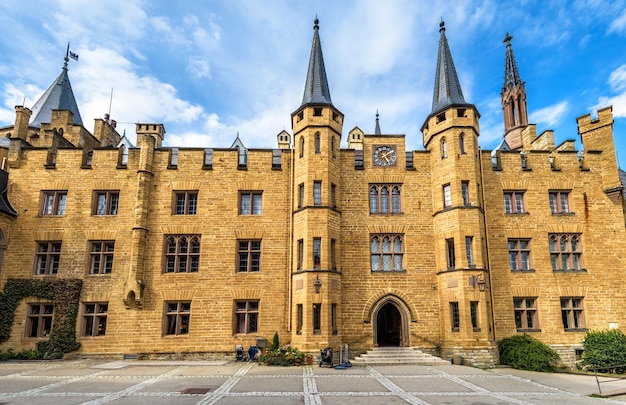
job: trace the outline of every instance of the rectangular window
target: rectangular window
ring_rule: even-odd
[[[320,334],[321,332],[321,303],[314,303],[313,306],[313,333],[316,334]]]
[[[298,240],[297,262],[297,270],[302,270],[303,261],[304,253],[304,240],[300,239],[301,240]]]
[[[463,203],[466,207],[467,206],[471,205],[469,194],[469,182],[467,181],[462,181],[461,184],[462,195]]]
[[[458,332],[460,329],[460,319],[459,306],[458,302],[450,302],[450,310],[451,322],[452,332]]]
[[[468,235],[465,239],[466,257],[468,266],[474,266],[473,249],[473,237],[469,236]]]
[[[549,191],[549,200],[552,214],[559,214],[570,213],[569,206],[569,191]]]
[[[371,272],[384,271],[403,271],[403,259],[404,251],[403,235],[397,234],[373,234],[370,240],[371,262]]]
[[[114,241],[90,241],[90,257],[89,274],[110,274],[112,271],[114,248]]]
[[[174,215],[194,215],[197,213],[198,199],[198,191],[178,191],[174,193],[175,200]]]
[[[43,191],[43,199],[41,215],[45,216],[55,216],[64,215],[66,207],[67,199],[67,191]]]
[[[451,198],[451,191],[450,186],[451,185],[447,184],[443,186],[444,208],[448,208],[451,207],[452,203]]]
[[[526,271],[531,270],[530,261],[531,252],[530,243],[530,239],[508,239],[508,245],[509,261],[510,267],[512,271]]]
[[[262,207],[262,192],[258,191],[240,192],[240,200],[239,215],[261,215]]]
[[[474,332],[480,331],[479,323],[478,310],[478,301],[470,301],[470,315],[472,327]]]
[[[298,203],[298,208],[302,208],[304,205],[304,195],[305,197],[304,188],[304,184],[300,184],[299,186]]]
[[[371,214],[384,213],[391,213],[396,214],[401,213],[401,185],[397,184],[374,184],[370,186],[369,192],[370,212]]]
[[[119,191],[95,191],[95,199],[93,211],[93,215],[117,215],[119,202]]]
[[[510,214],[520,214],[525,213],[524,206],[524,191],[505,191],[504,194],[504,199],[505,213]]]
[[[313,265],[314,269],[319,269],[321,266],[321,238],[314,238],[313,241]]]
[[[56,275],[59,267],[61,247],[61,242],[38,242],[37,244],[35,256],[35,275]]]
[[[255,300],[248,301],[235,301],[235,327],[234,334],[240,334],[254,333],[258,332],[259,306],[259,301]]]
[[[586,330],[583,306],[583,297],[562,297],[560,301],[561,303],[561,310],[563,323],[565,331],[582,331]]]
[[[454,239],[452,238],[450,239],[446,239],[445,244],[446,242],[446,248],[447,268],[450,269],[454,269],[455,267],[455,256]]]
[[[106,328],[108,308],[108,303],[83,303],[83,319],[82,336],[89,336],[93,337],[98,336],[104,336],[106,332]]]
[[[198,272],[199,268],[200,250],[200,235],[166,235],[165,239],[164,258],[164,273],[181,273]]]
[[[166,302],[165,305],[166,311],[164,319],[164,335],[185,335],[189,333],[190,312],[191,302],[189,301],[183,301],[181,302]]]
[[[549,234],[549,245],[552,270],[555,271],[584,271],[582,256],[581,234]]]
[[[253,240],[251,241],[238,241],[238,272],[260,272],[261,240]]]
[[[332,305],[331,303],[331,319],[332,335],[336,335],[338,334],[337,323],[337,304],[333,303]]]
[[[303,304],[297,304],[297,308],[296,315],[297,316],[296,323],[296,332],[297,336],[302,334],[303,320]]]
[[[514,315],[516,327],[518,331],[531,330],[539,330],[537,315],[536,297],[524,297],[522,298],[514,298]]]
[[[337,270],[336,259],[336,241],[335,239],[331,239],[330,253],[331,263],[331,270],[335,271]]]
[[[41,304],[38,303],[34,304],[28,304],[28,310],[26,324],[26,337],[35,338],[43,338],[48,337],[52,329],[53,313],[53,304]]]
[[[330,196],[331,202],[331,206],[332,208],[336,208],[336,186],[335,184],[331,184]]]
[[[322,193],[322,187],[321,189],[322,184],[321,181],[315,181],[314,184],[313,197],[314,201],[314,205],[321,205]]]

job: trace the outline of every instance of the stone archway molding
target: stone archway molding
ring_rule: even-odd
[[[402,309],[409,317],[411,322],[417,322],[417,312],[414,305],[409,297],[402,291],[395,289],[389,289],[387,290],[382,290],[377,293],[372,295],[368,301],[364,305],[362,316],[364,323],[372,323],[373,315],[384,305],[389,302],[394,303],[402,313]]]

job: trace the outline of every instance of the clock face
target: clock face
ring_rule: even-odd
[[[394,164],[396,159],[396,153],[395,148],[388,146],[381,146],[376,148],[373,154],[373,160],[376,165],[383,166],[389,166]]]

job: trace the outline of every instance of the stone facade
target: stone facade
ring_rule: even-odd
[[[76,278],[84,280],[76,332],[82,347],[73,355],[212,358],[271,339],[276,331],[282,340],[308,352],[347,343],[355,355],[376,346],[412,346],[443,357],[462,356],[464,363],[497,364],[497,340],[525,332],[557,348],[572,363],[586,330],[622,327],[626,322],[623,305],[626,270],[626,241],[622,188],[614,154],[611,107],[577,119],[585,151],[577,152],[570,141],[556,147],[550,130],[537,137],[534,125],[518,126],[506,134],[516,146],[512,150],[482,151],[478,144],[480,115],[472,104],[451,104],[427,117],[422,129],[425,151],[407,151],[404,134],[366,134],[356,127],[347,134],[349,149],[341,149],[344,115],[327,99],[305,101],[292,115],[292,133],[279,132],[277,149],[163,147],[166,134],[163,124],[137,123],[137,148],[116,147],[121,137],[108,120],[96,120],[94,135],[72,122],[71,111],[54,111],[48,124],[29,127],[30,109],[16,106],[16,125],[0,129],[0,136],[10,137],[10,146],[0,150],[8,176],[7,196],[17,215],[3,214],[0,218],[2,265],[1,286],[9,279]],[[31,306],[48,303],[28,296],[17,307],[9,339],[0,344],[0,349],[28,350],[50,332]],[[54,196],[49,208],[45,196]]]

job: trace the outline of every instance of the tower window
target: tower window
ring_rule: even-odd
[[[317,133],[315,135],[315,154],[320,154],[321,152],[321,140],[320,135],[321,134]]]
[[[451,326],[452,332],[458,332],[460,327],[460,321],[459,306],[458,302],[450,302],[450,306]]]
[[[314,114],[312,115],[317,116],[322,116],[322,113],[323,109],[321,108],[314,108]]]
[[[455,255],[454,240],[455,239],[451,238],[450,239],[446,239],[446,243],[447,267],[449,269],[454,269],[455,267]]]
[[[313,306],[313,333],[316,334],[320,334],[321,332],[321,303],[314,303]]]
[[[444,137],[441,141],[441,153],[442,159],[444,159],[448,157],[447,146],[447,142],[445,138]]]
[[[314,200],[314,205],[321,205],[321,192],[322,194],[321,187],[321,181],[315,181],[314,184],[313,194]]]

